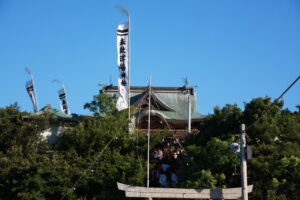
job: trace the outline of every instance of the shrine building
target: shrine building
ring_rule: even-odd
[[[191,123],[191,127],[193,131],[198,131],[194,129],[193,125],[202,121],[204,117],[198,112],[197,103],[197,99],[196,94],[193,87],[151,87],[151,94],[149,94],[149,87],[143,87],[132,86],[130,89],[130,102],[131,106],[135,106],[137,108],[133,119],[135,127],[145,132],[148,128],[149,96],[151,97],[150,102],[151,102],[150,113],[150,123],[151,131],[171,130],[178,133],[180,132],[187,133],[188,129],[189,105],[189,99],[190,101]],[[114,96],[118,96],[118,86],[107,85],[109,86],[103,86],[101,92],[99,93],[103,93]]]

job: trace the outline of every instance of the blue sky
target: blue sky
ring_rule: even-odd
[[[198,108],[201,114],[213,113],[214,106],[221,106],[237,103],[241,108],[253,98],[269,96],[275,99],[300,75],[300,0],[255,0],[251,1],[229,0],[155,0],[148,1],[134,0],[53,0],[49,1],[35,0],[0,0],[0,90],[1,94],[0,107],[4,107],[17,101],[22,110],[33,112],[33,108],[25,89],[25,83],[29,78],[24,69],[27,66],[35,76],[36,90],[40,108],[48,104],[59,110],[59,103],[57,92],[59,85],[51,82],[54,78],[61,80],[67,89],[71,112],[84,114],[89,112],[83,109],[83,105],[99,92],[99,84],[109,84],[110,76],[116,85],[118,75],[116,41],[116,28],[118,24],[126,21],[126,16],[117,10],[114,5],[122,5],[131,12],[131,84],[135,86],[146,86],[151,73],[153,86],[183,86],[182,77],[187,77],[191,85],[197,85]],[[294,111],[296,105],[300,103],[300,81],[284,97],[285,107]]]

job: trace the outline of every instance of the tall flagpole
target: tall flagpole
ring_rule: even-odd
[[[129,43],[128,50],[129,48],[128,57],[128,93],[129,91],[128,98],[128,118],[130,121],[130,104],[131,106],[130,101],[131,90],[130,87],[130,60],[131,44],[130,35],[131,29],[130,14],[127,10],[128,18],[128,37]]]
[[[130,104],[131,106],[130,101],[130,52],[131,50],[130,45],[131,47],[130,34],[131,28],[130,15],[129,11],[123,7],[119,5],[115,6],[122,12],[126,14],[128,18],[128,42],[129,40],[128,49],[129,49],[128,56],[128,118],[130,121]]]
[[[149,92],[148,96],[149,100],[148,105],[148,129],[147,140],[148,138],[147,143],[147,186],[149,189],[149,183],[150,169],[150,165],[149,167],[150,163],[150,127],[151,129],[150,125],[151,125],[150,121],[151,117],[150,119],[151,105],[151,84],[152,78],[150,74],[149,83]]]

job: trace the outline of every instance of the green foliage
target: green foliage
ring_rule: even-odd
[[[61,134],[56,144],[49,144],[40,140],[40,133],[54,123],[64,125],[60,122],[47,115],[36,116],[20,111],[16,104],[0,109],[0,193],[1,199],[61,199],[64,195],[64,199],[125,199],[124,194],[117,190],[116,182],[141,186],[145,184],[146,170],[147,138],[141,133],[128,134],[128,116],[126,111],[118,112],[115,108],[115,98],[99,95],[85,107],[96,113],[95,117],[89,120],[82,120],[73,126],[65,125],[65,131]],[[254,184],[254,190],[250,195],[250,199],[284,200],[289,199],[295,200],[300,198],[300,113],[282,109],[283,102],[272,102],[270,98],[257,98],[246,104],[244,112],[235,105],[227,105],[223,108],[215,108],[214,114],[208,116],[205,121],[197,125],[200,131],[198,135],[190,135],[184,144],[186,156],[181,160],[180,187],[205,188],[224,188],[240,186],[239,157],[231,152],[229,147],[231,143],[240,141],[238,135],[240,123],[245,123],[247,127],[251,126],[247,131],[247,143],[253,145],[253,159],[248,161],[248,184]],[[164,133],[151,135],[151,149],[160,144]]]
[[[240,108],[238,108],[236,104],[232,105],[227,104],[224,108],[220,109],[222,108],[216,107],[214,110],[214,114],[212,115],[207,116],[203,123],[199,124],[198,128],[201,132],[201,136],[189,137],[189,141],[195,142],[197,144],[202,145],[206,145],[207,141],[209,141],[211,137],[217,137],[225,140],[229,139],[239,131],[239,126],[242,122],[242,116],[243,114]]]
[[[239,165],[239,160],[235,154],[231,153],[229,146],[233,141],[233,137],[227,141],[218,139],[214,137],[204,146],[199,146],[195,144],[189,145],[185,148],[189,157],[188,164],[184,171],[186,175],[185,180],[182,184],[183,187],[191,187],[195,188],[199,187],[214,188],[223,188],[235,186],[239,183],[239,179],[232,175],[235,171],[235,167]]]
[[[86,103],[84,106],[84,108],[89,110],[95,114],[97,116],[110,116],[115,114],[118,112],[116,108],[116,96],[112,96],[102,93],[99,94],[93,97],[93,99],[90,103]]]
[[[253,100],[249,103],[245,104],[244,119],[244,123],[251,125],[252,123],[256,122],[254,125],[247,133],[251,138],[252,140],[251,142],[255,144],[258,143],[265,143],[272,144],[276,136],[279,136],[280,132],[280,127],[278,123],[278,119],[280,118],[281,114],[281,109],[283,105],[283,102],[271,102],[271,98],[265,97],[267,98],[258,98]]]
[[[49,127],[51,123],[61,123],[48,116],[37,116],[20,112],[17,106],[15,105],[0,109],[0,123],[1,131],[0,138],[1,142],[0,161],[0,193],[1,199],[61,199],[64,195],[64,199],[125,199],[124,194],[116,189],[116,182],[122,182],[137,185],[143,185],[146,173],[141,167],[145,162],[143,157],[137,158],[134,148],[139,148],[142,154],[145,144],[143,135],[139,136],[140,142],[140,146],[136,147],[136,141],[134,137],[128,134],[128,122],[126,112],[117,112],[104,118],[94,118],[90,120],[85,120],[80,122],[75,126],[70,127],[66,123],[66,129],[64,133],[60,135],[59,139],[56,144],[49,144],[40,140],[40,133]]]
[[[56,148],[60,154],[67,156],[73,156],[77,160],[67,159],[68,164],[73,166],[76,165],[81,172],[73,179],[73,183],[81,177],[84,172],[85,174],[76,187],[75,193],[77,197],[85,197],[88,199],[96,198],[97,199],[124,199],[124,194],[116,189],[116,182],[122,182],[137,185],[143,185],[144,183],[145,172],[140,166],[137,156],[134,151],[136,147],[136,143],[133,136],[128,134],[128,122],[126,113],[119,112],[114,115],[111,115],[104,118],[95,118],[91,120],[80,122],[76,128],[67,130],[63,133],[60,138]],[[77,163],[78,158],[82,159],[83,163]],[[143,163],[145,161],[140,158],[139,160]],[[107,149],[104,148],[110,143]],[[111,138],[113,140],[110,144]]]
[[[36,143],[35,141],[40,137],[38,133],[42,131],[48,124],[48,120],[44,117],[33,117],[28,120],[28,114],[19,111],[19,107],[15,104],[4,108],[0,108],[0,129],[1,133],[0,140],[0,151],[5,153],[11,148],[18,146],[22,148],[24,152],[30,153],[30,148],[35,147]]]

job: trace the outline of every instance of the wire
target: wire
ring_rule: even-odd
[[[139,154],[138,146],[139,144],[139,133],[140,132],[136,131],[137,137],[136,135],[137,139],[136,148],[138,160],[139,160],[140,168],[143,169],[143,168]],[[138,104],[139,109],[137,122],[137,126],[139,126],[140,115],[141,111],[141,106],[144,101],[144,100],[146,96],[147,95],[144,95],[140,103],[141,104]]]
[[[63,200],[70,190],[73,190],[79,182],[87,173],[95,163],[100,158],[103,153],[108,147],[114,139],[114,137],[112,137],[112,138],[101,151],[96,157],[94,160],[86,170],[84,170],[83,174],[79,177],[68,191],[64,194],[60,200]]]
[[[162,117],[165,122],[166,123],[169,130],[171,130],[171,132],[173,136],[173,138],[175,138],[181,148],[183,148],[184,151],[184,148],[181,144],[179,140],[176,136],[173,129],[170,129],[171,126],[170,125],[166,120],[164,117]],[[155,98],[153,98],[155,103],[157,107],[159,107],[157,103]]]
[[[246,134],[246,130],[247,132],[251,127],[255,125],[256,122],[263,118],[266,113],[270,107],[276,103],[291,89],[296,83],[300,78],[300,76],[298,76],[294,82],[293,80],[293,84],[292,82],[287,89],[277,98],[276,98],[274,102],[270,104],[267,108],[262,114],[262,115],[258,118],[250,125],[246,128],[245,133],[247,137],[250,137]]]
[[[173,137],[177,142],[180,147],[181,148],[182,148],[185,153],[186,151],[185,149],[180,142],[179,138],[177,137],[176,136],[173,129],[170,129],[171,126],[170,125],[163,116],[163,119],[167,125],[167,126],[171,132]],[[190,161],[194,164],[197,169],[197,170],[201,170],[200,169],[193,159],[190,159]],[[158,108],[158,105],[155,99],[156,98],[153,98],[156,105]]]
[[[300,76],[298,76],[296,80],[282,93],[275,101],[277,101],[283,97],[288,91],[300,78]]]

